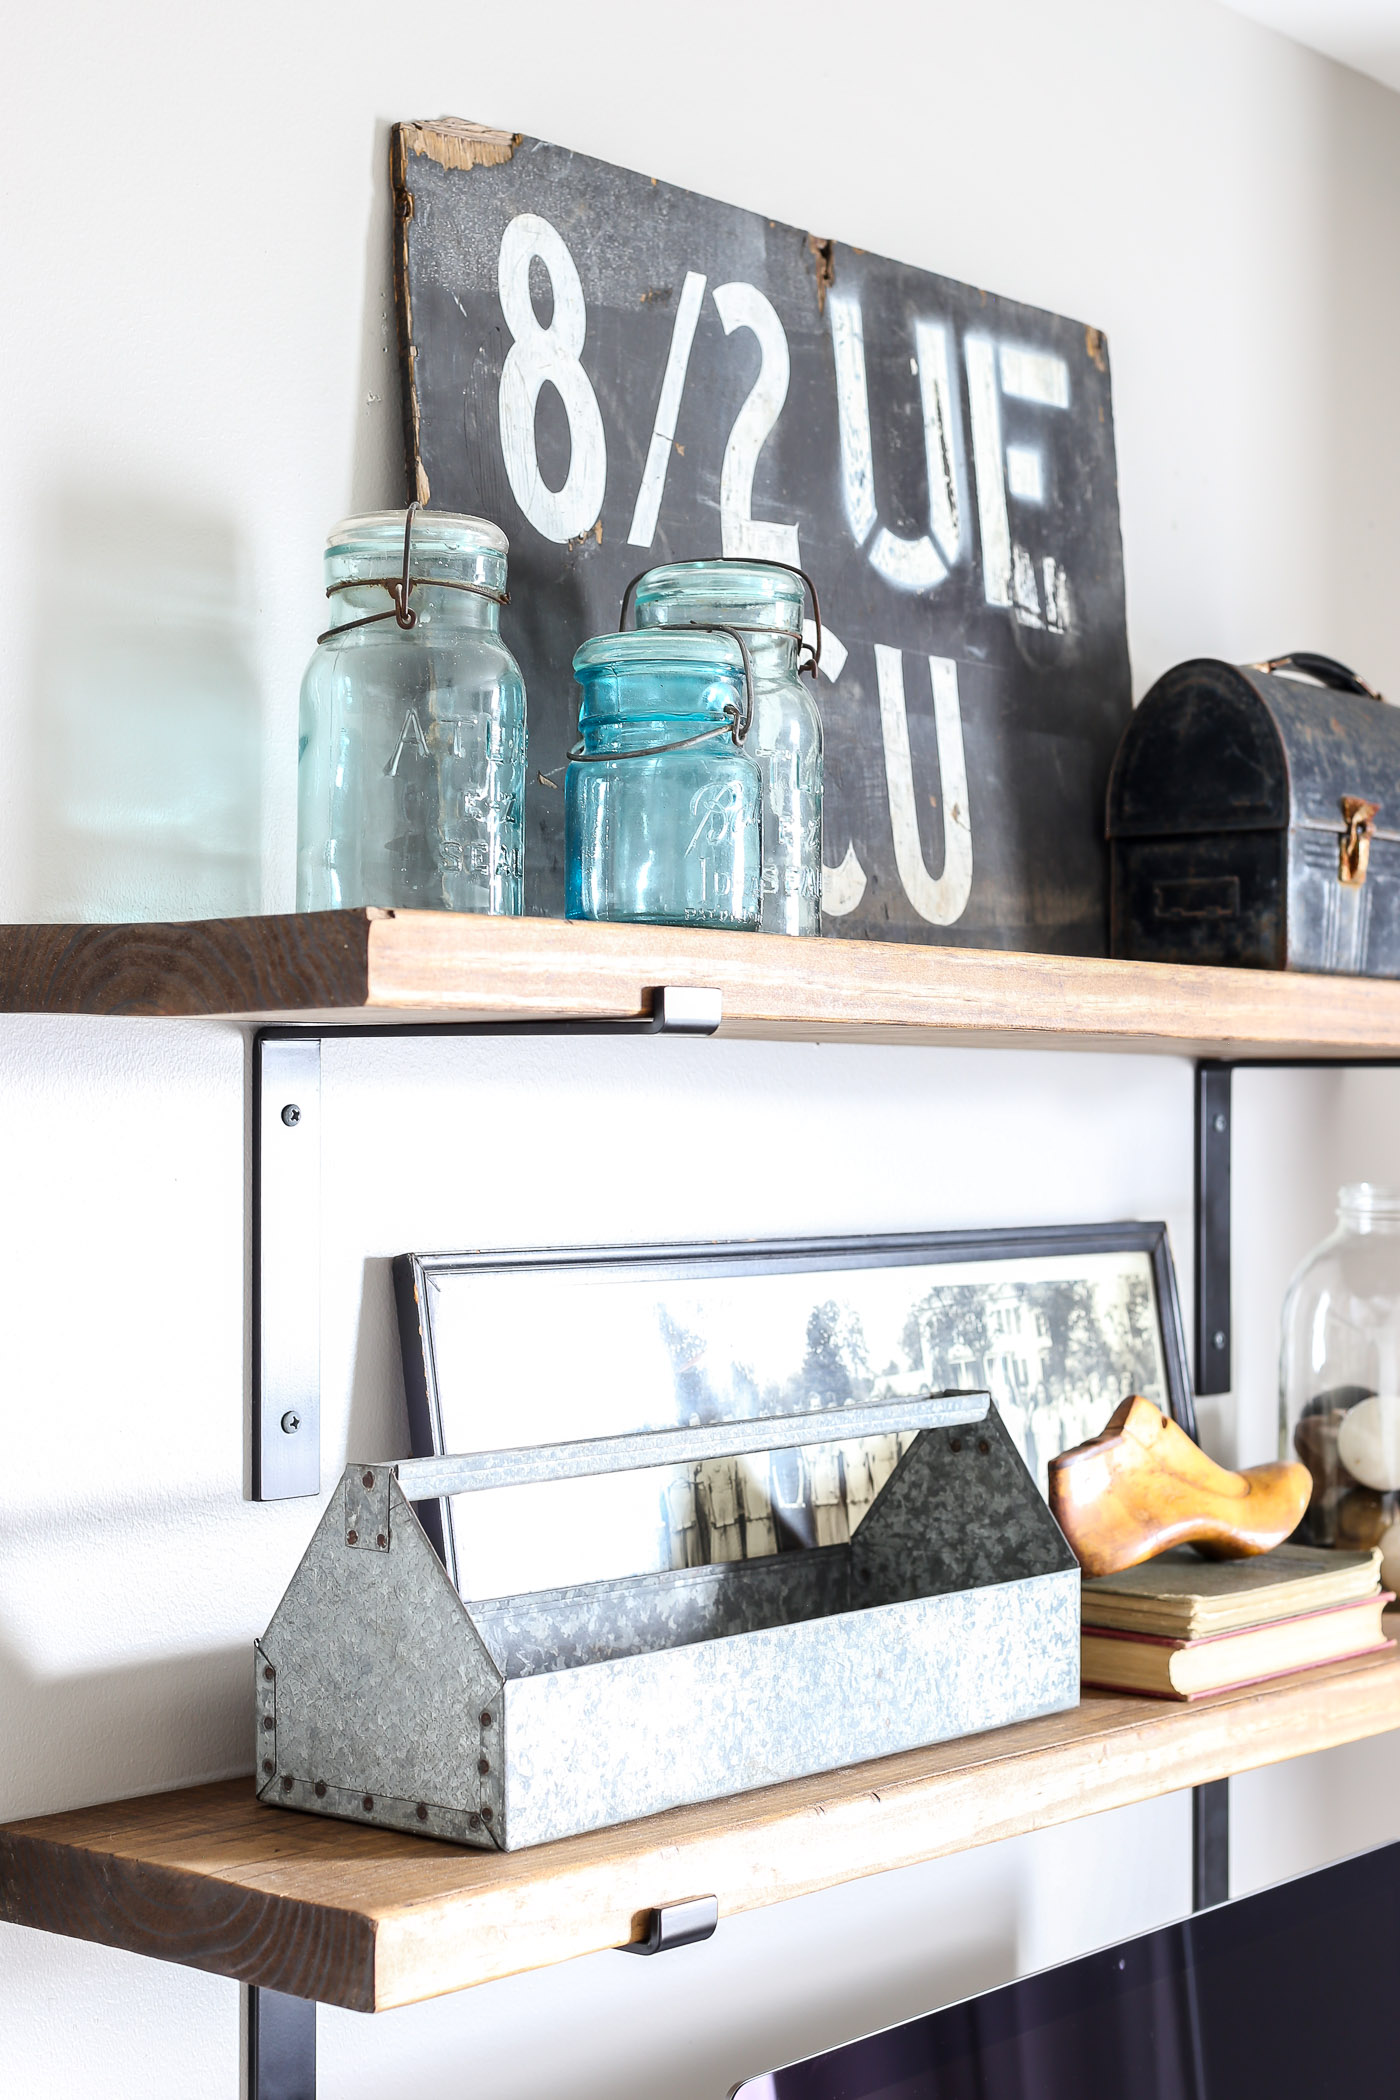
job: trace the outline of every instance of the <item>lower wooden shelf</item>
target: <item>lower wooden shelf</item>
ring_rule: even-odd
[[[646,1912],[661,1904],[713,1893],[724,1916],[1366,1737],[1400,1726],[1400,1660],[1391,1652],[1185,1706],[1090,1692],[1076,1711],[510,1855],[481,1853],[258,1805],[245,1778],[21,1822],[0,1829],[0,1918],[361,2011],[382,2010],[640,1938]]]

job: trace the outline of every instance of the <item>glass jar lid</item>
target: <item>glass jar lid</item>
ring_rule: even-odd
[[[799,636],[802,631],[805,589],[801,575],[780,565],[733,559],[711,559],[660,565],[646,572],[634,588],[638,626],[682,625],[708,618],[747,624]]]
[[[715,675],[729,674],[743,681],[745,665],[739,640],[719,631],[672,631],[662,634],[653,629],[648,631],[631,630],[594,636],[580,645],[573,658],[576,675],[605,669],[621,673],[636,672],[644,674],[670,667]]]
[[[414,512],[413,547],[415,552],[468,556],[483,552],[508,553],[509,544],[505,533],[492,522],[469,515],[418,509]],[[338,522],[327,534],[326,555],[357,553],[365,548],[401,554],[407,511],[402,509],[357,515]]]
[[[400,633],[414,630],[421,616],[425,629],[464,620],[494,624],[497,607],[509,603],[506,585],[508,540],[492,522],[463,514],[425,511],[416,504],[405,510],[364,514],[340,521],[327,536],[324,559],[325,592],[331,602],[332,622],[317,644],[374,632],[392,620]]]
[[[583,694],[578,717],[581,740],[570,750],[570,761],[589,763],[607,756],[653,757],[725,737],[740,749],[753,721],[753,689],[746,648],[740,637],[717,631],[629,630],[590,638],[577,649],[572,663]],[[626,729],[645,733],[642,745],[623,749],[612,745],[609,732]],[[705,724],[695,733],[674,735],[674,725]],[[602,733],[607,748],[594,749],[591,740]]]

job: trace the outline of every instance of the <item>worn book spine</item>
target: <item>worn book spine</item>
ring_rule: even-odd
[[[1280,1620],[1189,1639],[1084,1625],[1081,1630],[1082,1684],[1088,1689],[1130,1692],[1135,1695],[1186,1702],[1317,1668],[1330,1667],[1388,1649],[1396,1645],[1381,1632],[1382,1612],[1395,1600],[1390,1592],[1378,1592],[1374,1597]],[[1359,1623],[1367,1605],[1375,1611],[1375,1638],[1351,1642],[1344,1627],[1337,1629],[1343,1643],[1336,1651],[1306,1654],[1293,1662],[1281,1661],[1270,1667],[1183,1690],[1170,1681],[1175,1657],[1220,1648],[1223,1663],[1228,1663],[1230,1642],[1246,1652],[1253,1635],[1280,1633],[1289,1626],[1312,1625],[1348,1614]],[[1134,1652],[1155,1651],[1162,1657],[1164,1683],[1156,1687],[1128,1682],[1112,1665],[1113,1646]]]

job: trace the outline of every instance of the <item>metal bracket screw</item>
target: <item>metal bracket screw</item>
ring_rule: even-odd
[[[301,1426],[301,1419],[295,1410],[289,1410],[281,1416],[280,1425],[284,1433],[291,1435],[297,1433]]]
[[[284,1125],[290,1128],[295,1126],[301,1121],[301,1109],[296,1103],[287,1103],[281,1111],[281,1120]]]
[[[1214,1116],[1212,1127],[1217,1134],[1224,1134],[1227,1127],[1227,1117],[1222,1113],[1218,1113]]]
[[[1226,1346],[1226,1337],[1223,1330],[1217,1330],[1212,1337],[1212,1343],[1215,1351],[1223,1351]]]

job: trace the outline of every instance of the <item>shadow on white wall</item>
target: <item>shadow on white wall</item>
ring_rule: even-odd
[[[260,907],[262,712],[249,646],[253,620],[239,535],[229,520],[158,493],[69,487],[48,499],[37,519],[37,617],[35,627],[31,918],[70,921],[176,920],[254,912]]]

